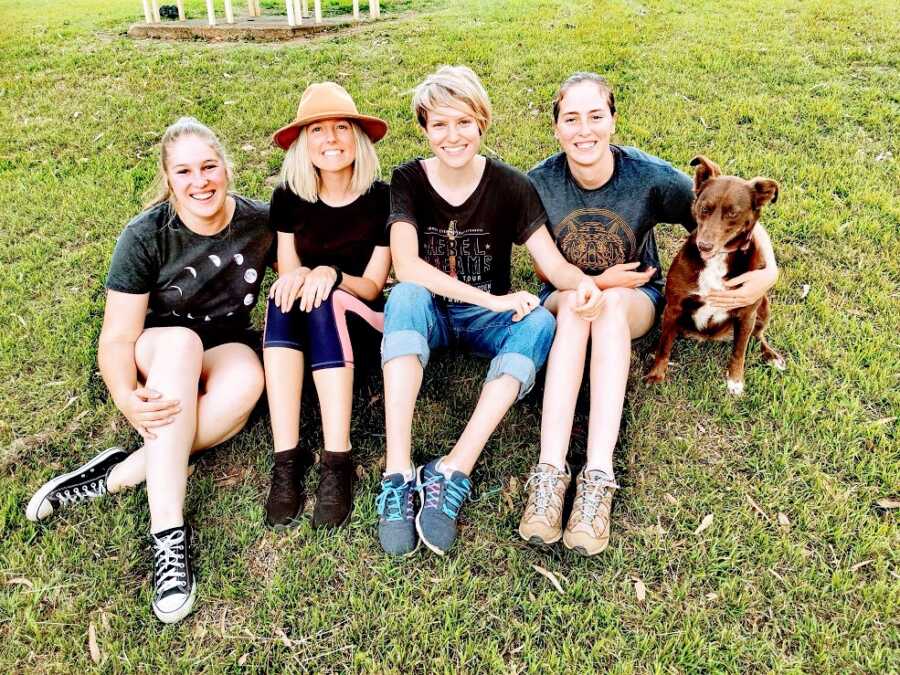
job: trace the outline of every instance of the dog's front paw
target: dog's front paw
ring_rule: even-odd
[[[666,374],[666,369],[654,367],[646,374],[644,378],[645,382],[654,384],[659,383],[665,380]]]
[[[728,392],[735,397],[739,397],[743,395],[745,386],[743,380],[733,380],[729,378],[726,380],[727,384]]]
[[[775,369],[779,371],[786,371],[786,361],[782,356],[778,355],[777,356],[768,361],[769,365]]]

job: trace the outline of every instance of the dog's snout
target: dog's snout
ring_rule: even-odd
[[[697,245],[701,252],[707,253],[713,250],[713,245],[710,243],[701,241],[697,241]]]

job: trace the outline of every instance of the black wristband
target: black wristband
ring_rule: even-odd
[[[333,285],[333,289],[339,287],[343,280],[343,273],[337,266],[333,265],[330,267],[336,272],[336,278]]]

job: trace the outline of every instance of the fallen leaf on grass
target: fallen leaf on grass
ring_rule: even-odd
[[[88,645],[91,658],[94,663],[97,664],[101,663],[102,655],[98,645],[95,626],[93,622],[90,622],[88,630]]]
[[[288,648],[293,648],[293,642],[287,636],[283,630],[279,628],[276,632],[276,635],[284,645]]]
[[[881,498],[876,501],[876,504],[880,507],[884,509],[893,509],[900,508],[900,500],[893,499],[889,498]]]
[[[219,487],[229,487],[240,483],[245,477],[247,473],[247,469],[240,469],[235,472],[216,479],[215,484]]]
[[[784,513],[780,512],[777,515],[777,519],[778,523],[782,528],[789,529],[791,524],[789,518]]]
[[[360,464],[356,466],[355,472],[357,479],[361,481],[365,479],[366,473],[365,468]]]
[[[246,663],[248,659],[249,654],[245,653],[238,660],[237,664],[240,666],[244,666]]]
[[[29,579],[22,577],[16,577],[7,581],[7,585],[20,585],[32,589],[34,585]]]
[[[710,601],[715,601],[719,598],[718,594],[714,592],[710,592],[705,595],[706,599]]]
[[[871,423],[872,426],[880,426],[888,424],[893,422],[898,418],[895,416],[891,417],[886,417],[876,420]]]
[[[643,581],[639,579],[635,579],[634,583],[634,587],[637,599],[641,603],[645,602],[647,590],[645,585]]]
[[[677,505],[678,501],[676,497],[675,497],[669,493],[664,493],[664,497],[669,504],[673,505]]]
[[[808,296],[811,289],[811,286],[808,284],[803,284],[801,288],[800,299],[800,300],[804,300]]]
[[[501,496],[509,510],[515,510],[514,497],[519,493],[519,480],[514,476],[509,479],[507,486],[501,491]]]
[[[710,527],[714,519],[714,515],[711,513],[706,515],[703,519],[700,524],[694,532],[695,536],[701,533],[705,530]]]
[[[252,152],[256,149],[254,145],[250,144],[246,144],[241,146],[241,150],[245,151],[246,152]]]
[[[560,594],[564,594],[564,591],[556,575],[552,572],[536,564],[531,564],[532,568],[549,580],[554,587]]]
[[[862,561],[851,566],[850,571],[855,572],[865,566],[870,564],[875,561],[872,559],[869,559]]]
[[[746,498],[748,502],[755,511],[761,516],[768,521],[771,520],[768,514],[762,510],[762,509],[754,499],[748,494]]]

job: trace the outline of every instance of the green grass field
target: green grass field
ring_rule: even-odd
[[[137,0],[0,1],[0,573],[0,672],[281,670],[435,672],[900,672],[900,520],[877,501],[900,496],[900,170],[900,16],[891,0],[741,0],[477,1],[382,3],[387,20],[354,31],[290,44],[141,43],[124,37],[129,23],[143,16]],[[443,63],[468,63],[485,79],[497,116],[485,144],[505,161],[525,169],[555,150],[548,113],[557,83],[576,69],[605,73],[618,91],[618,142],[638,146],[684,169],[695,154],[707,154],[729,173],[776,178],[781,198],[764,214],[783,271],[772,297],[771,341],[789,360],[785,374],[763,367],[752,344],[744,399],[729,399],[723,383],[727,346],[679,342],[669,381],[654,389],[640,382],[656,333],[637,347],[617,464],[620,483],[609,550],[595,559],[527,547],[516,535],[524,474],[537,456],[541,387],[511,413],[492,439],[474,476],[478,492],[463,513],[461,538],[451,555],[388,559],[377,544],[374,501],[384,443],[380,380],[359,396],[352,440],[362,473],[350,526],[330,535],[312,531],[308,522],[283,535],[262,526],[271,439],[265,414],[202,465],[190,483],[188,502],[201,584],[197,611],[180,625],[163,628],[150,613],[151,563],[146,544],[148,513],[143,489],[61,514],[38,528],[23,517],[28,497],[43,481],[113,443],[137,442],[110,402],[95,367],[106,269],[117,233],[140,208],[163,128],[181,114],[196,115],[220,132],[236,162],[238,192],[265,199],[282,157],[267,138],[291,117],[308,82],[333,78],[349,88],[361,109],[387,118],[393,130],[379,148],[384,170],[428,149],[409,112],[409,89]],[[445,357],[429,369],[414,425],[417,459],[449,449],[472,408],[486,363]],[[665,259],[670,260],[683,234],[676,227],[659,227]],[[315,449],[320,439],[311,399],[304,420],[304,441]],[[526,257],[518,251],[516,278],[534,289]],[[584,451],[584,417],[578,416],[572,450]],[[535,564],[557,575],[562,593],[534,568]],[[190,0],[188,11],[202,16],[202,1]],[[713,525],[694,534],[707,513]]]

